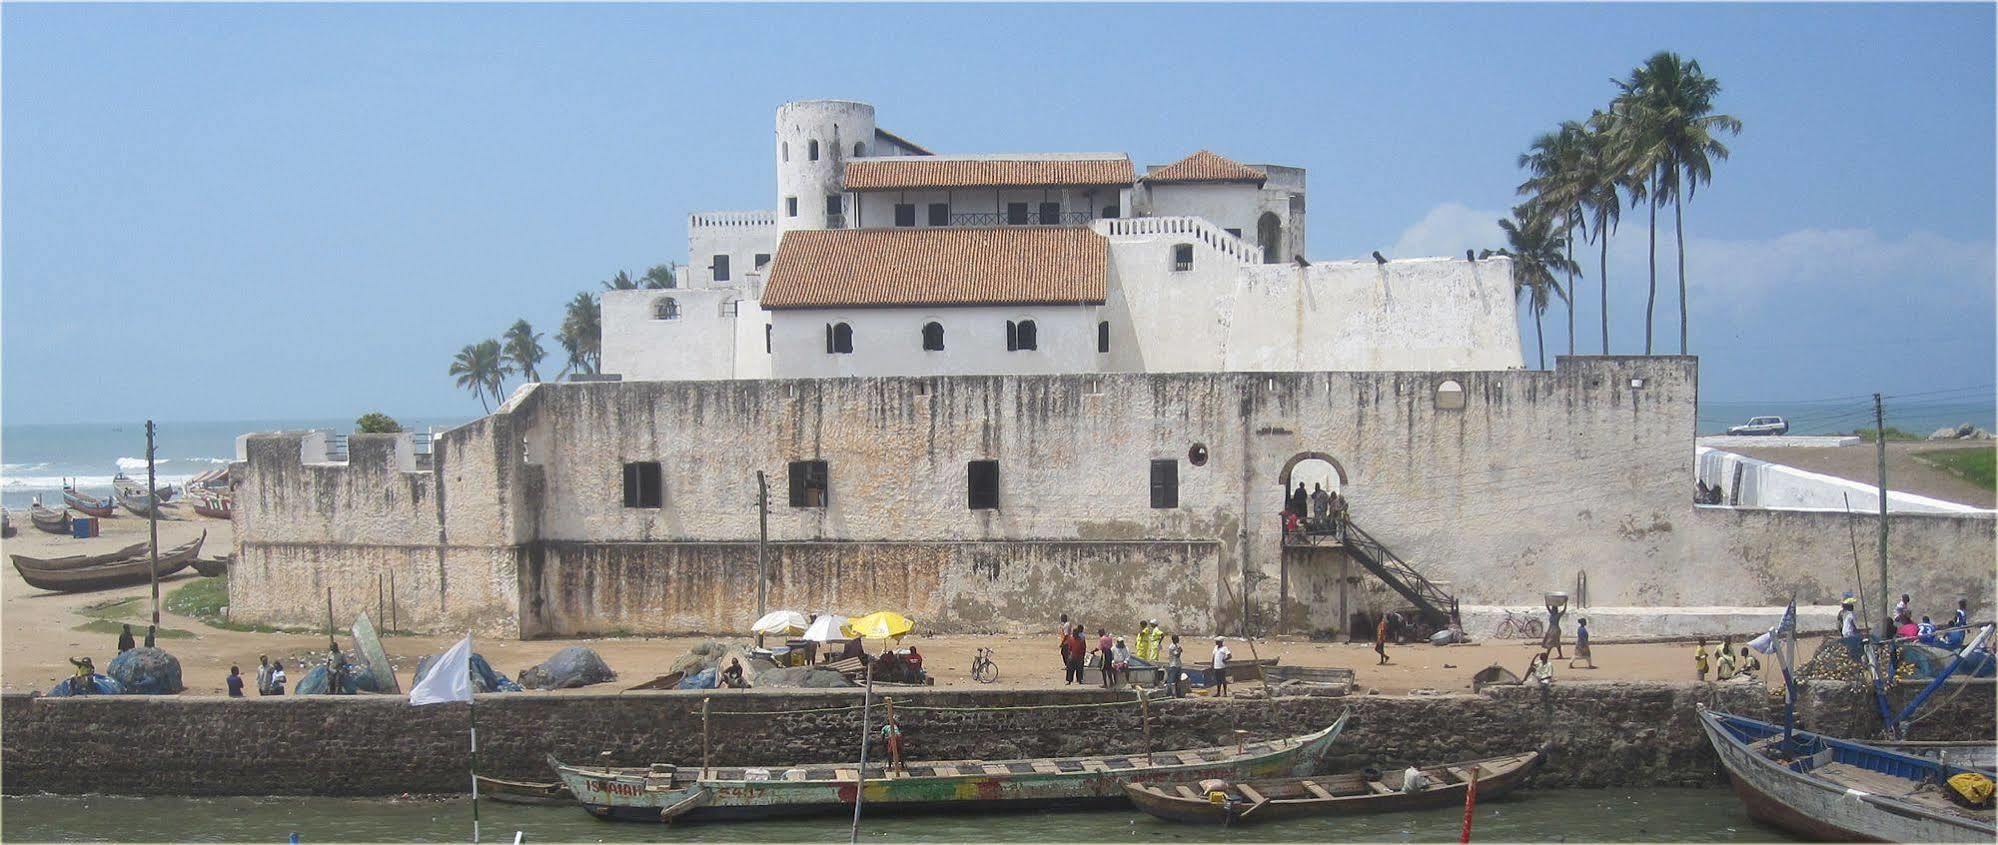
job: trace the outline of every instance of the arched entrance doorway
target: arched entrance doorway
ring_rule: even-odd
[[[1323,452],[1301,452],[1287,459],[1277,476],[1284,510],[1296,509],[1301,499],[1303,513],[1294,521],[1285,516],[1279,571],[1277,628],[1283,633],[1304,634],[1319,638],[1338,638],[1348,626],[1343,619],[1350,601],[1350,565],[1340,540],[1333,496],[1342,495],[1349,483],[1348,473],[1337,459]]]
[[[1257,236],[1263,252],[1263,263],[1273,264],[1282,262],[1282,223],[1280,218],[1272,212],[1265,212],[1259,217],[1257,227]]]

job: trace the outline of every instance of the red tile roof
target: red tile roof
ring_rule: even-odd
[[[1103,303],[1107,295],[1108,241],[1086,227],[1014,226],[987,228],[916,228],[790,231],[782,237],[763,292],[762,305],[768,309],[918,305],[1064,304]]]
[[[1109,158],[976,158],[898,157],[854,160],[844,170],[843,187],[850,191],[975,187],[1128,186],[1135,182],[1135,171],[1129,157],[1120,156]]]
[[[1153,183],[1250,182],[1260,184],[1266,182],[1267,174],[1260,170],[1243,165],[1205,150],[1201,150],[1172,164],[1150,171],[1143,177],[1145,181]]]

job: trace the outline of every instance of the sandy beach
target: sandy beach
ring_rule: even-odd
[[[99,617],[129,622],[143,635],[150,591],[145,585],[81,594],[48,593],[29,587],[10,564],[0,579],[4,639],[0,648],[0,685],[8,691],[44,690],[72,672],[67,658],[88,654],[103,668],[115,654],[116,633],[79,630]],[[1390,647],[1390,664],[1378,665],[1370,644],[1309,642],[1280,638],[1247,642],[1229,639],[1237,658],[1274,657],[1289,665],[1349,667],[1356,671],[1359,690],[1395,694],[1417,689],[1467,691],[1472,674],[1495,662],[1521,673],[1535,649],[1530,644],[1508,639],[1445,647],[1414,645]],[[158,643],[181,661],[186,694],[221,694],[232,663],[252,674],[259,655],[267,654],[292,666],[309,658],[324,659],[324,634],[243,632],[215,628],[195,619],[162,611],[161,628],[187,636],[162,635]],[[1061,686],[1053,632],[1046,636],[964,636],[912,637],[905,642],[918,646],[939,687],[977,686],[969,677],[969,666],[978,646],[994,647],[1001,674],[996,686],[1018,688]],[[702,637],[627,637],[571,640],[479,640],[476,649],[510,677],[570,645],[581,644],[597,650],[619,675],[619,682],[586,689],[590,692],[614,691],[658,676]],[[1693,680],[1690,644],[1602,644],[1594,647],[1598,670],[1568,669],[1565,661],[1556,661],[1557,678],[1600,680]],[[82,541],[37,531],[31,526],[0,543],[6,553],[39,556],[98,553],[144,539],[147,521],[125,514],[103,521],[102,537]],[[232,542],[229,522],[197,517],[184,506],[158,524],[163,548],[208,533],[203,556],[226,554]],[[447,648],[456,635],[387,636],[383,641],[405,690],[418,658]],[[1190,664],[1210,654],[1209,631],[1185,638]],[[162,597],[198,577],[191,569],[161,582]],[[351,649],[351,636],[340,631],[342,649]],[[123,601],[114,611],[85,611]]]

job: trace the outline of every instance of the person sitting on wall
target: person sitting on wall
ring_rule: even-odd
[[[729,665],[722,672],[720,678],[722,685],[727,688],[742,689],[748,687],[739,659],[732,658]]]
[[[923,665],[923,659],[916,647],[911,645],[904,656],[904,661],[913,682],[920,683],[924,678]]]
[[[95,673],[93,661],[88,655],[81,658],[69,657],[69,662],[76,668],[71,683],[71,695],[88,695],[96,692],[93,677]]]
[[[1755,678],[1762,668],[1759,659],[1746,646],[1740,650],[1740,659],[1738,665],[1739,675],[1744,677]]]

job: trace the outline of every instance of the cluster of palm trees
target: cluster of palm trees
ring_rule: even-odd
[[[1740,133],[1742,121],[1714,110],[1720,82],[1704,74],[1698,62],[1671,52],[1657,52],[1616,84],[1618,91],[1606,110],[1597,110],[1585,121],[1564,121],[1553,131],[1538,136],[1518,162],[1529,176],[1517,191],[1527,199],[1512,211],[1512,219],[1500,221],[1510,246],[1500,251],[1515,261],[1515,290],[1526,299],[1534,315],[1541,368],[1545,366],[1541,317],[1555,298],[1567,304],[1569,355],[1575,354],[1574,281],[1583,272],[1572,256],[1577,238],[1598,244],[1602,353],[1609,354],[1607,257],[1609,236],[1617,229],[1625,202],[1634,210],[1642,202],[1649,210],[1649,261],[1644,352],[1652,355],[1657,281],[1657,211],[1668,203],[1672,206],[1678,254],[1680,354],[1687,354],[1687,292],[1682,204],[1711,179],[1713,162],[1727,160],[1730,151],[1720,138]],[[1565,288],[1556,276],[1566,276]]]
[[[488,339],[464,346],[454,358],[447,373],[457,378],[456,385],[472,392],[487,412],[503,400],[506,379],[519,374],[528,382],[541,381],[538,367],[547,355],[541,345],[542,335],[534,330],[527,320],[519,319],[498,339]],[[557,379],[572,372],[593,374],[599,372],[601,360],[601,312],[597,293],[587,290],[576,293],[565,305],[564,318],[555,338],[567,355]],[[602,283],[603,290],[665,289],[675,287],[675,271],[672,264],[653,266],[635,280],[624,270]]]

